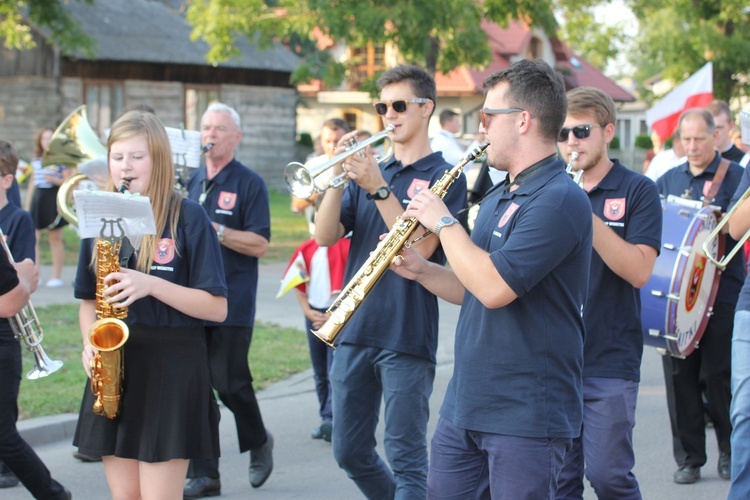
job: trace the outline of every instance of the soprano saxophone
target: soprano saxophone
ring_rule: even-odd
[[[409,239],[419,225],[419,221],[415,218],[403,219],[399,216],[390,231],[345,287],[331,306],[327,309],[328,318],[321,328],[311,332],[330,347],[335,348],[335,342],[346,324],[360,305],[396,258],[401,255],[404,247],[410,244]],[[430,189],[434,193],[443,198],[449,188],[460,175],[465,165],[473,161],[483,153],[487,145],[476,147],[454,167],[446,172]]]
[[[100,235],[96,242],[96,306],[97,320],[90,327],[88,333],[89,344],[98,351],[90,361],[91,373],[91,390],[96,398],[93,407],[93,412],[113,420],[120,414],[124,377],[124,354],[123,347],[129,336],[129,328],[122,320],[127,316],[128,308],[117,308],[107,302],[102,292],[109,286],[104,284],[104,279],[108,274],[120,271],[119,254],[124,231],[120,223],[121,219],[112,220],[102,219],[103,225]],[[120,193],[127,189],[127,182],[119,189]],[[115,234],[115,226],[119,230],[119,234]]]
[[[15,338],[20,342],[22,341],[34,357],[34,368],[29,371],[26,376],[28,380],[34,380],[45,377],[53,373],[63,366],[63,362],[58,360],[51,360],[43,349],[42,344],[44,335],[43,330],[36,313],[30,301],[19,312],[12,317],[8,319]],[[0,241],[11,262],[14,262],[12,254],[1,229],[0,230]]]

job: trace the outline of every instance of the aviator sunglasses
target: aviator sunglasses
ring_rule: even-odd
[[[601,125],[583,124],[585,125],[580,125],[569,128],[562,128],[559,133],[557,140],[559,142],[567,142],[569,137],[569,133],[573,132],[574,137],[578,139],[584,139],[589,138],[592,128],[601,127],[603,126]]]
[[[424,104],[431,100],[427,98],[412,98],[410,99],[380,102],[373,104],[373,106],[378,115],[384,116],[387,112],[389,104],[395,112],[400,114],[406,112],[408,103],[413,103]]]

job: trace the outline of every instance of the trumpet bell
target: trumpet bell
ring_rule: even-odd
[[[292,195],[301,199],[307,199],[315,193],[316,189],[313,178],[310,172],[306,169],[304,165],[298,162],[291,162],[284,168],[284,179]]]
[[[63,362],[59,360],[51,360],[44,350],[39,345],[39,349],[32,350],[34,357],[34,368],[27,373],[26,378],[30,380],[36,380],[47,376],[57,371],[63,366]]]

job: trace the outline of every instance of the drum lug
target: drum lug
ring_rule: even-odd
[[[663,246],[666,249],[671,250],[675,250],[676,246],[670,243],[664,243]]]
[[[662,291],[658,290],[652,290],[651,293],[653,296],[660,297],[665,297],[669,300],[679,302],[680,298],[679,295],[671,293],[670,294],[666,294]]]
[[[713,307],[711,306],[712,307],[708,307],[706,311],[706,317],[710,318],[713,314]],[[696,346],[697,348],[697,345]]]

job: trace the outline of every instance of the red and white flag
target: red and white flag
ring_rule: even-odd
[[[665,96],[651,108],[646,111],[647,123],[659,136],[662,141],[672,136],[677,126],[679,118],[682,112],[690,108],[703,108],[713,100],[712,63],[708,62],[699,70]]]

